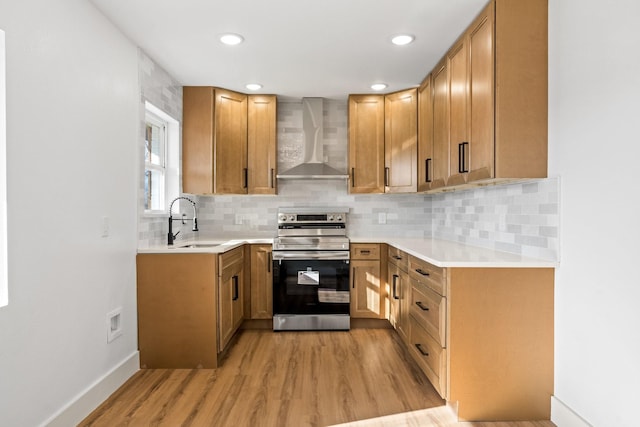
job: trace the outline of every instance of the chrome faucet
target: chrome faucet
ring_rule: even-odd
[[[181,196],[174,199],[171,203],[169,208],[168,229],[168,245],[173,245],[176,238],[180,231],[173,234],[173,228],[172,224],[174,220],[179,221],[183,224],[186,224],[186,221],[192,221],[193,223],[192,231],[196,232],[198,231],[196,211],[196,203],[192,200],[183,196]],[[193,218],[189,219],[185,218],[186,214],[182,213],[181,218],[173,218],[172,213],[172,208],[174,203],[179,199],[183,199],[191,203],[193,208]]]

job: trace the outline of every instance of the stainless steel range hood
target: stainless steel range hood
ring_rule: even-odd
[[[305,159],[304,163],[298,165],[282,173],[277,175],[277,179],[348,179],[348,175],[330,166],[323,162],[323,98],[302,98],[303,110],[303,125],[305,149]]]

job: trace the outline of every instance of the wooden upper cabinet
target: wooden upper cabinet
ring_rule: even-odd
[[[277,155],[276,124],[276,117],[277,101],[275,95],[249,95],[248,100],[248,149],[247,153],[248,171],[248,194],[276,194]]]
[[[494,4],[490,3],[476,19],[468,31],[469,61],[469,139],[471,146],[466,154],[469,162],[469,181],[495,177],[494,136],[494,38]]]
[[[214,124],[214,97],[215,89],[211,87],[183,87],[183,124],[182,159],[183,191],[192,194],[212,194],[214,190],[213,183],[214,159],[213,146]]]
[[[456,42],[437,66],[431,72],[433,124],[433,170],[430,185],[421,182],[426,177],[420,173],[421,191],[433,191],[442,188],[526,178],[541,178],[547,176],[547,102],[548,96],[547,67],[547,0],[492,0]],[[420,111],[427,111],[423,104]]]
[[[433,175],[433,100],[431,75],[428,75],[424,80],[418,90],[418,191],[426,191],[431,189],[431,183]]]
[[[433,99],[433,111],[433,167],[431,179],[431,190],[445,187],[449,173],[449,82],[447,61],[445,57],[434,69],[432,73]]]
[[[192,194],[276,194],[275,180],[277,163],[276,119],[277,99],[274,95],[248,95],[219,88],[207,87],[183,87],[183,139],[182,143],[183,191]]]
[[[466,38],[462,37],[450,50],[447,57],[449,72],[449,112],[450,174],[447,180],[447,185],[459,185],[465,183],[468,170],[467,157],[466,153],[469,148],[468,129],[468,52]]]
[[[495,4],[495,144],[495,178],[540,178],[547,177],[548,139],[548,0],[535,0],[517,1],[497,0]]]
[[[350,178],[349,189],[350,193],[384,193],[384,149],[385,145],[384,124],[385,104],[384,95],[349,95],[349,123],[348,127],[349,149],[349,170]]]
[[[223,89],[215,89],[215,122],[214,145],[215,158],[214,171],[214,192],[218,194],[247,194],[248,185],[247,144],[247,95]]]
[[[385,192],[393,193],[408,192],[417,192],[417,89],[411,89],[385,95]]]

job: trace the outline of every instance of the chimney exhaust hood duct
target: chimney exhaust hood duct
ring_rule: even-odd
[[[305,159],[304,163],[298,165],[282,173],[277,175],[277,179],[348,179],[348,175],[328,165],[323,162],[323,98],[302,98],[303,110],[303,128],[305,143]]]

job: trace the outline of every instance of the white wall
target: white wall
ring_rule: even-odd
[[[640,382],[640,282],[638,276],[638,265],[640,261],[640,198],[638,164],[640,157],[640,137],[638,123],[640,119],[640,3],[635,0],[600,1],[596,0],[551,0],[549,6],[549,71],[550,81],[549,100],[550,174],[561,176],[561,266],[556,273],[556,318],[555,397],[594,426],[637,426],[638,386]]]
[[[6,33],[9,266],[9,305],[0,309],[0,425],[10,427],[34,426],[43,423],[67,405],[94,383],[137,352],[135,297],[136,205],[138,108],[139,103],[137,53],[135,46],[125,38],[86,0],[0,0],[0,26]],[[107,345],[106,314],[117,307],[122,307],[123,335]],[[110,236],[101,238],[103,216],[109,217]]]

